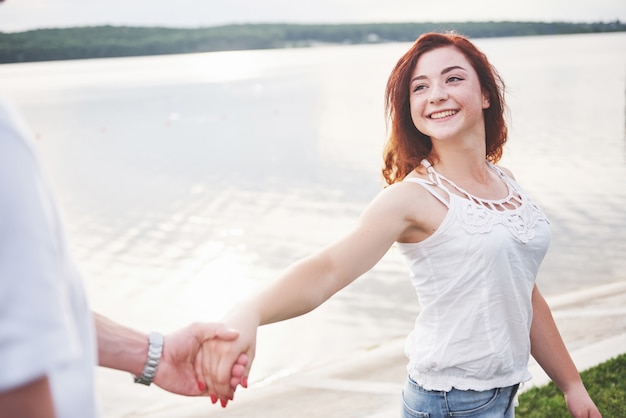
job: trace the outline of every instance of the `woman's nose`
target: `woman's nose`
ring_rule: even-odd
[[[430,89],[429,102],[433,103],[443,101],[447,99],[448,97],[447,91],[446,91],[445,87],[437,84],[433,84]]]

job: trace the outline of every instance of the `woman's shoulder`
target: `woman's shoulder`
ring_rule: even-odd
[[[413,170],[403,179],[397,182],[387,186],[384,190],[391,195],[395,196],[399,195],[406,198],[408,196],[420,197],[424,193],[428,193],[425,187],[420,187],[415,185],[433,186],[436,184],[431,181],[426,173],[422,173],[416,170]]]
[[[492,165],[497,169],[495,170],[497,170],[503,173],[507,176],[514,180],[515,180],[515,178],[511,170],[503,166],[495,164]]]
[[[389,185],[383,189],[373,202],[377,201],[396,211],[412,218],[422,215],[442,206],[441,201],[446,201],[449,197],[430,180],[426,174],[413,171],[401,181]]]
[[[408,179],[411,178],[420,179],[416,176],[407,176],[403,181],[399,181],[384,187],[373,200],[372,204],[384,205],[390,207],[396,207],[401,210],[419,203],[425,195],[426,191],[423,187],[419,187],[412,181]]]
[[[397,238],[397,242],[419,242],[431,234],[439,226],[446,215],[449,203],[448,199],[427,176],[423,176],[418,173],[412,172],[401,181],[388,186],[378,195],[380,207],[386,208],[389,215],[405,224],[403,233]]]

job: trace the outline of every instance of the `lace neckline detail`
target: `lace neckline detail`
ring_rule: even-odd
[[[461,203],[457,215],[464,230],[471,234],[491,232],[496,225],[502,225],[518,240],[523,243],[527,243],[534,238],[536,225],[541,220],[549,222],[545,215],[537,205],[503,172],[494,165],[488,162],[489,166],[498,173],[507,186],[509,193],[504,199],[494,200],[489,200],[476,197],[467,192],[448,179],[436,172],[425,159],[422,163],[427,169],[430,181],[447,192],[452,200],[455,196]],[[459,196],[455,193],[451,193],[445,185],[444,181],[454,188],[466,197]]]
[[[503,172],[490,162],[486,162],[490,168],[496,173],[507,188],[507,194],[504,198],[498,199],[487,199],[475,196],[459,186],[451,180],[436,171],[427,160],[423,160],[421,164],[426,167],[430,181],[447,192],[450,197],[457,194],[452,193],[444,183],[446,183],[462,195],[461,197],[477,205],[490,210],[499,211],[515,210],[521,207],[523,203],[522,196],[516,191]]]

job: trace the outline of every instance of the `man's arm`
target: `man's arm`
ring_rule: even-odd
[[[47,377],[45,376],[34,380],[16,388],[0,393],[0,417],[40,418],[55,418],[55,413],[49,385]]]
[[[153,381],[159,387],[173,393],[189,396],[208,395],[207,389],[203,377],[195,374],[194,362],[203,342],[209,339],[233,340],[237,338],[239,333],[220,324],[210,323],[195,323],[165,336],[161,358]],[[148,335],[117,323],[101,315],[94,313],[98,345],[99,365],[105,367],[128,372],[138,377],[142,374],[148,355]],[[234,390],[241,380],[244,367],[248,364],[246,355],[239,358],[232,371],[234,377],[231,382]]]
[[[98,352],[98,366],[105,367],[128,372],[137,375],[141,374],[147,357],[148,349],[148,335],[117,323],[99,314],[94,313],[95,324],[96,328]]]

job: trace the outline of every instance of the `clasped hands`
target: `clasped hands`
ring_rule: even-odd
[[[169,392],[189,396],[209,396],[214,404],[219,400],[224,408],[234,397],[234,393],[238,386],[247,387],[247,377],[254,354],[254,350],[249,347],[243,348],[239,332],[223,324],[209,323],[194,323],[186,327],[165,336],[163,355],[154,380],[154,384]]]

